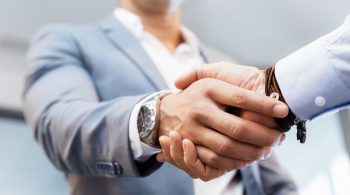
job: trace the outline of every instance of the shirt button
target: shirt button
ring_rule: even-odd
[[[326,105],[326,99],[324,97],[320,96],[318,96],[317,98],[316,96],[315,103],[318,107],[322,107]]]

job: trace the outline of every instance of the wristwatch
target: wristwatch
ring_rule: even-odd
[[[170,94],[171,93],[167,91],[159,94],[147,101],[142,105],[138,114],[137,122],[137,126],[139,134],[141,141],[150,146],[153,147],[159,148],[159,144],[157,138],[158,130],[160,122],[159,116],[160,116],[159,112],[160,100],[165,96]]]

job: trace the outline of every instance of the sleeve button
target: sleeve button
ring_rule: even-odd
[[[319,96],[315,98],[315,103],[318,107],[322,107],[326,105],[326,99],[324,97],[320,96]]]
[[[114,165],[114,170],[116,175],[121,175],[123,172],[123,170],[119,163],[115,162],[113,163]]]
[[[107,162],[97,162],[97,167],[102,171],[107,174],[112,175],[116,174],[115,173],[115,171],[114,164]]]

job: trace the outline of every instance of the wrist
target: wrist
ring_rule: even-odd
[[[297,139],[300,140],[300,143],[305,143],[306,137],[306,128],[305,123],[306,121],[299,119],[289,108],[289,111],[288,116],[282,119],[276,118],[275,120],[278,125],[282,130],[286,132],[290,130],[292,126],[296,125],[297,127]],[[265,84],[265,92],[267,96],[274,95],[274,93],[278,93],[278,99],[284,103],[287,104],[279,87],[277,80],[275,76],[275,67],[270,67],[265,70],[265,79],[266,77]]]
[[[153,143],[157,143],[155,144],[159,145],[159,137],[160,137],[164,135],[169,135],[169,132],[165,133],[162,129],[161,127],[161,123],[162,117],[161,119],[162,111],[161,109],[162,101],[164,101],[164,98],[167,98],[167,96],[171,96],[172,94],[171,92],[167,92],[167,93],[162,94],[158,97],[159,99],[159,101],[157,103],[157,112],[156,125],[154,130],[153,133],[152,137]]]
[[[143,104],[140,110],[138,115],[137,126],[139,132],[139,136],[142,142],[152,147],[156,147],[157,148],[159,147],[159,143],[157,137],[159,126],[159,109],[160,99],[164,96],[170,93],[169,91],[164,91],[157,93],[144,103]]]
[[[168,109],[172,110],[171,105],[172,107],[171,103],[170,103],[176,94],[169,94],[160,99],[159,110],[159,126],[156,139],[159,140],[160,137],[163,136],[169,136],[171,129],[172,128],[169,128],[167,124],[168,124]]]
[[[275,94],[278,94],[278,98],[277,99],[286,104],[286,102],[280,89],[277,81],[275,75],[275,66],[267,68],[264,72],[265,74],[265,93],[267,96],[271,96]],[[296,117],[289,109],[289,113],[288,116],[282,119],[276,119],[277,124],[278,124],[283,131],[289,131],[290,128],[294,125],[294,121]]]
[[[187,116],[186,109],[186,108],[190,106],[188,104],[193,101],[191,101],[187,98],[183,98],[183,91],[175,93],[169,94],[163,97],[160,102],[160,114],[158,138],[157,139],[162,136],[169,136],[171,131],[179,131],[183,124],[183,122]],[[182,100],[186,100],[185,102]]]

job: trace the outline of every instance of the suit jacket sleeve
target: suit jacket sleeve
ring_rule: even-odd
[[[323,113],[333,110],[337,110],[350,104],[350,15],[342,25],[332,32],[317,40],[278,62],[276,68],[276,77],[284,97],[291,110],[299,117],[303,119],[312,119]]]
[[[34,40],[29,55],[29,66],[23,100],[24,104],[24,112],[27,120],[33,129],[37,140],[44,148],[46,153],[55,166],[66,172],[88,176],[114,177],[119,176],[145,176],[161,165],[147,161],[142,167],[135,163],[129,140],[129,117],[134,106],[148,94],[129,97],[121,97],[108,101],[100,102],[98,94],[86,68],[80,57],[79,49],[67,30],[63,27],[50,27],[41,31]],[[154,157],[150,160],[155,162]]]

